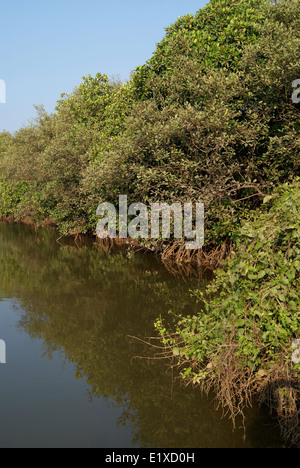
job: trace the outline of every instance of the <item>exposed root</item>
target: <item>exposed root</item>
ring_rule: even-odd
[[[252,406],[255,400],[261,405],[267,405],[271,414],[276,416],[284,444],[300,448],[300,382],[297,376],[292,373],[289,365],[284,363],[284,354],[282,358],[282,364],[278,365],[268,372],[263,371],[253,372],[248,368],[243,366],[236,354],[236,349],[238,345],[229,339],[227,343],[216,349],[215,356],[212,362],[203,362],[188,359],[185,354],[187,349],[186,342],[174,333],[164,337],[164,342],[169,344],[164,344],[164,350],[156,344],[145,342],[154,348],[156,358],[168,360],[170,369],[177,370],[177,375],[183,377],[183,381],[186,386],[191,385],[198,387],[205,395],[213,394],[216,409],[223,409],[223,415],[230,418],[235,429],[237,418],[242,421],[246,437],[246,409]],[[267,361],[263,367],[268,368]],[[186,373],[187,368],[191,371]],[[177,351],[174,353],[175,345]]]
[[[233,245],[224,242],[221,246],[210,246],[208,245],[201,249],[197,250],[187,250],[185,244],[182,240],[175,240],[166,245],[164,244],[153,244],[149,247],[138,241],[133,239],[121,239],[117,237],[113,239],[109,238],[103,239],[96,238],[96,243],[99,248],[107,253],[116,248],[131,250],[138,252],[143,252],[153,254],[159,258],[170,273],[175,276],[179,276],[185,278],[193,276],[199,278],[207,272],[211,272],[223,265],[226,258],[230,255],[233,250]]]
[[[233,246],[225,242],[220,246],[215,246],[207,245],[201,249],[197,250],[187,250],[185,244],[181,241],[174,241],[162,250],[161,255],[163,263],[176,263],[182,265],[188,264],[198,268],[216,269],[222,266],[225,260],[232,251],[233,250]]]

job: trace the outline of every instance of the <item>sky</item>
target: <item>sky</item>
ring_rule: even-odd
[[[43,105],[48,112],[53,112],[57,101],[62,93],[71,93],[87,74],[94,75],[98,72],[112,76],[119,76],[123,82],[127,81],[131,73],[136,67],[145,63],[152,55],[158,42],[164,37],[166,27],[175,22],[180,15],[194,14],[207,3],[207,0],[118,0],[111,1],[93,0],[1,0],[0,11],[0,131],[6,130],[12,133],[29,123],[36,115],[34,105]],[[2,103],[3,86],[3,81],[6,86],[6,103]]]

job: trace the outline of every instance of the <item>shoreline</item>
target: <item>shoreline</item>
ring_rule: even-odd
[[[0,222],[10,224],[15,224],[24,225],[36,229],[47,229],[57,231],[60,236],[58,240],[64,238],[72,238],[76,242],[81,242],[88,239],[96,242],[100,248],[104,248],[109,250],[113,248],[120,248],[132,251],[150,254],[154,256],[174,275],[187,276],[197,276],[202,277],[203,273],[209,272],[211,274],[223,265],[224,261],[232,251],[232,247],[227,248],[225,243],[221,246],[206,252],[202,249],[195,251],[187,250],[183,244],[175,241],[169,243],[166,247],[162,244],[158,246],[151,244],[148,246],[135,239],[128,238],[124,239],[117,237],[113,239],[101,239],[97,237],[96,233],[86,233],[60,234],[58,224],[55,220],[48,218],[40,222],[33,221],[29,216],[20,219],[16,219],[12,214],[7,216],[0,216]]]

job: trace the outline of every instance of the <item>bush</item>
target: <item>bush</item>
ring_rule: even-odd
[[[299,106],[292,104],[292,81],[298,78],[299,62],[299,15],[298,0],[270,3],[264,0],[213,0],[196,14],[181,18],[167,30],[167,34],[147,64],[138,68],[129,82],[124,85],[112,81],[105,75],[87,76],[72,94],[62,96],[53,115],[48,115],[40,108],[36,122],[16,133],[0,156],[1,179],[7,182],[27,182],[34,190],[14,207],[14,215],[20,218],[29,215],[35,219],[50,217],[56,220],[62,233],[94,233],[97,222],[96,209],[100,202],[117,202],[119,194],[127,194],[130,202],[200,202],[206,205],[206,252],[215,250],[218,256],[222,245],[227,253],[234,242],[234,233],[242,218],[252,209],[260,207],[263,197],[279,185],[292,180],[299,172]],[[177,245],[153,241],[154,249],[161,252],[168,250],[178,256],[182,242]]]
[[[293,443],[299,442],[299,421],[298,417],[300,364],[292,365],[292,342],[300,337],[300,300],[299,295],[300,275],[300,181],[298,178],[292,185],[285,184],[277,190],[273,196],[267,196],[262,211],[253,213],[242,223],[236,234],[236,250],[228,260],[224,268],[217,271],[215,279],[208,288],[205,296],[199,291],[194,291],[197,300],[205,304],[198,316],[182,318],[179,322],[175,333],[168,332],[160,319],[156,325],[169,352],[177,357],[178,364],[182,369],[182,377],[207,389],[213,387],[217,392],[220,403],[230,411],[233,418],[238,414],[243,414],[245,405],[250,402],[253,394],[257,393],[262,397],[270,396],[270,386],[275,391],[286,389],[290,396],[284,407],[280,409],[281,416],[292,418],[295,426]],[[277,400],[276,409],[279,413],[279,404]]]
[[[166,37],[158,47],[152,59],[133,76],[133,87],[138,100],[126,121],[125,130],[113,141],[110,149],[88,169],[102,200],[116,202],[119,194],[126,193],[131,201],[155,202],[159,201],[204,202],[206,211],[206,250],[234,242],[233,233],[248,210],[261,206],[262,198],[280,184],[293,179],[299,172],[299,108],[291,102],[293,80],[297,78],[299,67],[299,10],[297,1],[288,1],[272,6],[263,2],[234,2],[240,8],[230,9],[232,2],[213,1],[193,18],[189,16],[180,20],[168,30]],[[193,42],[192,53],[186,54],[179,44],[184,30],[189,38],[195,33],[205,42],[208,30],[213,37],[212,41],[217,50],[229,47],[224,37],[233,44],[236,61],[220,64],[223,54],[208,53],[209,60],[203,56],[203,48]],[[247,17],[252,18],[244,40],[239,38],[238,32]],[[225,20],[233,28],[228,37],[220,34]],[[157,66],[162,56],[172,64],[164,68]],[[208,13],[214,20],[206,21]],[[206,26],[202,29],[204,18]]]

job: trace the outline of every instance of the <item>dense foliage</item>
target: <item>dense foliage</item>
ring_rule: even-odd
[[[213,368],[218,373],[218,353],[223,354],[222,346],[226,343],[237,343],[233,353],[240,359],[241,369],[246,366],[255,371],[267,366],[266,371],[271,369],[278,359],[278,355],[285,354],[287,361],[291,362],[290,344],[300,334],[300,298],[298,292],[300,284],[300,184],[299,180],[292,185],[284,184],[273,197],[265,198],[267,209],[251,213],[248,219],[244,221],[236,234],[236,243],[237,249],[228,260],[225,267],[217,272],[216,277],[207,289],[206,295],[199,291],[194,292],[198,299],[205,302],[205,309],[191,321],[191,317],[185,318],[180,322],[178,331],[187,341],[187,347],[177,352],[189,358],[212,363],[207,369]],[[200,380],[205,374],[194,373],[194,380]],[[300,371],[300,366],[296,365],[294,369]]]
[[[185,317],[180,320],[175,331],[168,331],[160,318],[155,325],[160,332],[167,349],[176,356],[184,378],[195,383],[212,386],[217,390],[223,405],[228,407],[234,416],[243,410],[244,406],[251,398],[252,393],[258,392],[269,395],[269,387],[289,393],[289,398],[284,407],[280,409],[282,416],[296,418],[294,442],[299,444],[299,423],[297,405],[299,386],[300,364],[292,365],[292,342],[300,337],[300,299],[299,295],[300,279],[300,183],[299,179],[291,185],[285,184],[279,188],[273,196],[267,197],[262,211],[251,213],[238,230],[236,234],[236,250],[228,260],[224,268],[218,271],[214,280],[209,286],[205,294],[201,291],[194,291],[195,297],[206,305],[201,312],[194,316]],[[279,412],[280,402],[276,401],[275,409]]]
[[[4,148],[0,154],[1,181],[4,188],[0,196],[0,211],[2,215],[12,214],[18,219],[31,218],[35,223],[50,217],[56,221],[63,233],[90,232],[96,225],[96,208],[100,198],[94,201],[91,196],[92,192],[89,187],[82,186],[85,172],[94,159],[101,159],[103,148],[109,148],[111,138],[122,130],[125,115],[132,106],[130,86],[110,81],[106,75],[97,74],[95,78],[88,76],[72,95],[63,94],[53,115],[47,115],[42,108],[37,108],[38,114],[37,119],[29,126],[18,131],[13,138],[3,137]],[[23,190],[21,197],[16,197],[15,191]],[[10,200],[10,192],[15,194]]]
[[[299,109],[291,101],[292,83],[299,75],[299,1],[291,0],[271,5],[263,0],[243,1],[213,0],[195,15],[181,18],[168,29],[165,37],[147,64],[138,68],[129,82],[124,85],[109,80],[106,75],[87,76],[72,95],[63,95],[54,114],[49,116],[40,108],[35,122],[17,132],[13,138],[5,134],[1,137],[0,158],[1,181],[0,210],[2,215],[13,214],[17,219],[29,217],[36,221],[48,218],[54,219],[63,233],[94,232],[97,221],[95,211],[101,201],[117,202],[119,194],[127,194],[130,201],[149,203],[153,201],[202,201],[206,207],[206,243],[207,247],[233,241],[232,233],[243,215],[277,184],[290,180],[299,170]]]
[[[127,84],[112,81],[105,75],[88,76],[71,95],[62,95],[54,114],[49,116],[40,107],[36,121],[12,135],[0,133],[0,215],[36,221],[54,219],[62,233],[94,233],[97,221],[96,208],[102,202],[118,203],[118,195],[127,194],[130,202],[203,202],[206,210],[206,252],[234,247],[237,253],[229,259],[210,289],[211,298],[205,298],[207,311],[179,322],[175,335],[170,338],[161,322],[157,325],[172,355],[190,363],[183,374],[196,382],[206,381],[218,386],[221,381],[220,401],[236,415],[248,399],[248,391],[258,385],[258,376],[265,385],[284,378],[292,379],[298,368],[289,371],[289,346],[299,331],[299,194],[300,142],[299,105],[292,102],[292,82],[299,78],[300,62],[300,0],[270,1],[262,0],[213,0],[195,15],[186,15],[168,28],[165,36],[148,62],[136,70]],[[154,248],[161,252],[169,249],[171,243],[153,242]],[[181,247],[180,242],[171,244],[171,251],[176,257]]]

